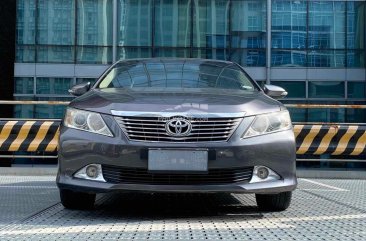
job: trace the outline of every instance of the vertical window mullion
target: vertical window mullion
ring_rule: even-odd
[[[348,66],[348,35],[347,37],[348,31],[348,2],[345,2],[345,25],[344,29],[345,33],[344,35],[345,39],[345,64],[344,66],[347,70]],[[346,97],[347,99],[347,94]]]
[[[73,48],[74,56],[74,64],[76,64],[77,60],[77,47],[78,43],[77,38],[77,34],[78,18],[78,0],[75,0],[74,3],[74,12],[75,10],[74,15],[75,20],[74,23],[74,45],[73,43],[74,50]]]
[[[34,62],[37,63],[38,61],[38,33],[39,17],[39,0],[36,0],[35,5],[36,3],[35,10],[35,35],[34,44],[35,42],[34,51],[35,51]]]
[[[117,62],[117,55],[118,49],[117,51],[118,45],[118,40],[117,42],[118,36],[118,6],[121,6],[118,4],[118,0],[112,0],[112,22],[112,60],[113,64],[116,60]]]
[[[232,27],[231,23],[232,15],[231,11],[232,7],[232,2],[233,1],[229,0],[229,4],[228,7],[229,5],[228,14],[228,37],[227,42],[228,40],[228,45],[227,50],[228,60],[231,60],[231,41]]]
[[[192,58],[193,56],[193,31],[194,33],[193,25],[193,21],[194,21],[193,17],[194,13],[194,1],[196,0],[191,0],[190,3],[190,42],[189,53],[189,57]]]
[[[272,43],[271,45],[272,37],[271,33],[272,29],[272,0],[267,0],[266,3],[266,9],[267,13],[266,14],[267,18],[266,25],[267,34],[266,43],[267,46],[266,51],[267,51],[266,58],[266,84],[270,84],[270,79],[271,79],[270,75],[271,71],[271,49]]]
[[[156,0],[152,0],[151,3],[152,4],[151,9],[152,7],[151,22],[152,26],[151,27],[151,56],[154,57],[155,57],[155,26],[155,8]]]
[[[309,54],[308,56],[309,50],[309,16],[310,18],[309,9],[309,1],[306,1],[306,44],[305,48],[306,54],[306,62],[305,67],[309,67]]]

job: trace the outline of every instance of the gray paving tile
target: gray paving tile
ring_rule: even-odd
[[[99,196],[94,210],[90,211],[65,210],[61,204],[51,205],[58,202],[58,193],[52,177],[0,177],[0,211],[1,215],[0,240],[156,240],[189,239],[216,240],[327,240],[364,240],[366,235],[366,180],[299,179],[299,187],[294,193],[292,205],[287,211],[271,213],[259,211],[256,206],[254,195],[224,194],[209,195],[169,194],[141,194],[135,193]]]

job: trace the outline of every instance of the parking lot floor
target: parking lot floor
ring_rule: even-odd
[[[318,179],[299,179],[298,189],[293,194],[292,204],[289,209],[283,212],[262,212],[256,206],[254,194],[157,194],[127,193],[98,195],[95,210],[81,211],[64,209],[60,202],[54,176],[0,176],[0,240],[108,240],[184,239],[233,240],[343,240],[366,240],[366,180]]]

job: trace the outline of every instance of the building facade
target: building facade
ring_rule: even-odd
[[[72,85],[85,81],[94,81],[113,62],[120,59],[152,57],[177,57],[222,59],[234,61],[242,65],[254,79],[282,86],[290,92],[284,103],[318,103],[361,104],[366,102],[365,44],[366,34],[365,28],[366,2],[354,0],[350,1],[246,0],[16,0],[16,37],[14,75],[14,98],[21,100],[70,100],[67,90]],[[293,121],[364,122],[366,118],[365,112],[361,110],[331,109],[292,109]],[[14,116],[26,118],[59,118],[63,115],[64,106],[35,106],[25,105],[15,107]]]

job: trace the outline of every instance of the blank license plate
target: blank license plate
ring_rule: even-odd
[[[183,171],[207,171],[208,165],[208,152],[205,150],[157,150],[151,149],[153,150],[149,150],[148,157],[148,170],[153,171],[178,171],[176,172]]]

